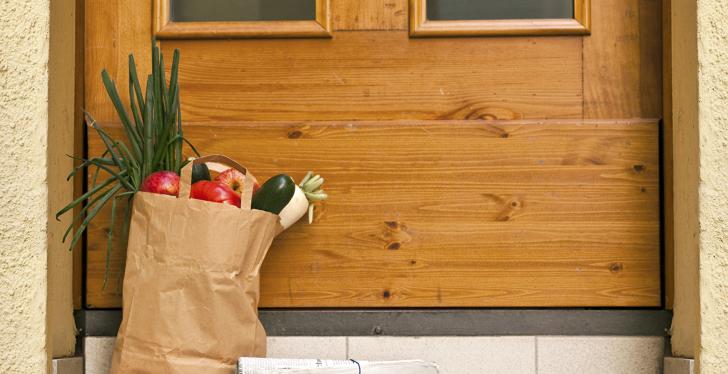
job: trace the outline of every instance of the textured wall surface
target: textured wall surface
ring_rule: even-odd
[[[699,0],[698,4],[699,114],[700,148],[700,287],[701,332],[700,373],[728,373],[728,99],[728,16],[728,10],[725,0]]]
[[[0,156],[4,162],[0,170],[0,373],[44,373],[47,366],[46,347],[46,239],[47,207],[46,162],[48,113],[48,74],[49,0],[0,0]]]

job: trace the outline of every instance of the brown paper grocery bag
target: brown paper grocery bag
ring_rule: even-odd
[[[247,174],[240,208],[232,206],[189,198],[192,162],[182,170],[179,197],[139,192],[134,199],[123,288],[123,316],[112,359],[111,373],[233,373],[236,360],[242,356],[266,356],[266,334],[258,318],[257,307],[259,299],[259,270],[272,240],[281,229],[277,215],[251,208],[254,177],[242,166],[223,156],[208,156],[197,159],[193,163],[212,162],[224,163]]]

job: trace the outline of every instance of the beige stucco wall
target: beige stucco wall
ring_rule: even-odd
[[[728,20],[728,4],[723,0],[698,0],[698,46],[699,108],[698,113],[700,148],[700,202],[699,206],[700,240],[700,306],[701,314],[700,363],[701,373],[728,373]]]
[[[0,271],[0,320],[0,373],[42,373],[47,366],[46,345],[46,239],[47,205],[46,162],[48,113],[48,65],[49,7],[48,0],[3,0],[0,11],[0,104],[0,158],[4,161],[0,171]]]
[[[675,210],[675,296],[672,346],[675,356],[697,357],[699,373],[728,373],[728,21],[728,8],[723,0],[674,0],[672,16],[673,28],[673,83]]]
[[[73,95],[73,85],[69,86],[61,79],[55,80],[53,87],[49,87],[49,70],[68,74],[69,52],[73,57],[73,44],[62,46],[50,38],[51,14],[50,0],[1,0],[0,5],[0,157],[3,161],[0,176],[0,373],[41,373],[47,371],[49,358],[55,351],[59,355],[73,352],[72,298],[62,296],[71,286],[70,254],[66,251],[49,252],[49,242],[57,240],[59,225],[50,223],[51,211],[60,199],[68,200],[71,189],[59,183],[60,170],[48,171],[48,164],[68,170],[68,163],[61,160],[73,147],[63,138],[73,127],[66,112],[72,109],[62,95]],[[54,10],[54,30],[73,33],[73,17],[69,24],[68,9],[61,0]],[[53,281],[49,282],[49,268],[53,268]]]

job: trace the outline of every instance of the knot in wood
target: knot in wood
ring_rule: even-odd
[[[301,138],[303,134],[302,131],[298,130],[293,130],[288,133],[288,138],[291,139],[296,139]]]
[[[623,269],[623,264],[621,263],[611,263],[609,266],[609,268],[610,272],[614,273],[618,273],[622,271]]]

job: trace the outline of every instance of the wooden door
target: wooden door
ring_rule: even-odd
[[[648,307],[661,306],[660,249],[659,118],[661,114],[661,1],[653,0],[577,1],[576,20],[524,30],[529,21],[481,25],[464,22],[428,23],[419,12],[420,0],[319,0],[315,22],[170,25],[163,0],[86,0],[85,105],[99,121],[113,127],[118,122],[98,76],[105,66],[125,93],[127,53],[135,53],[140,64],[149,60],[150,39],[156,32],[166,56],[176,48],[181,49],[182,114],[188,136],[205,153],[224,153],[245,164],[263,179],[282,171],[300,179],[308,169],[324,174],[330,199],[317,210],[315,225],[299,223],[277,239],[263,268],[262,307]],[[112,255],[110,284],[103,288],[106,222],[98,221],[88,236],[86,305],[90,307],[119,307],[119,252]],[[100,142],[89,134],[89,153],[99,153]]]

